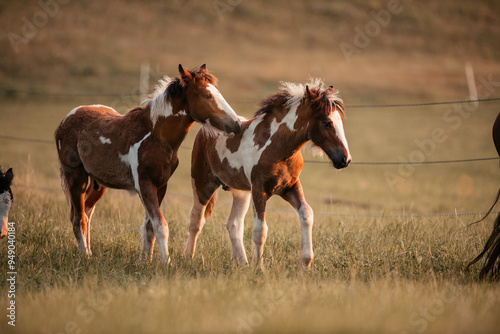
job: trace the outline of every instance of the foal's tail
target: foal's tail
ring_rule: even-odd
[[[211,198],[208,200],[205,211],[205,218],[210,218],[212,214],[214,211],[214,207],[217,200],[218,194],[217,189],[213,194]]]
[[[486,259],[485,263],[482,268],[479,276],[480,280],[484,279],[491,270],[491,276],[493,279],[500,280],[500,261],[496,261],[500,259],[500,213],[499,213],[494,223],[493,230],[488,239],[486,243],[482,252],[473,260],[467,266],[466,271],[471,266],[480,260],[486,255]],[[498,202],[500,198],[500,188],[495,201],[489,210],[483,218],[471,224],[479,223],[484,220],[492,211]]]
[[[64,173],[62,165],[60,167],[60,173],[61,187],[65,195],[67,202],[68,206],[70,203],[70,197],[68,184]]]

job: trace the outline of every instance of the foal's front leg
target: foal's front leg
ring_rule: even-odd
[[[304,265],[309,268],[314,257],[312,242],[313,211],[307,203],[305,199],[300,181],[298,181],[295,185],[285,193],[281,195],[284,199],[292,205],[299,215],[301,234],[301,244],[302,260]]]
[[[256,265],[262,265],[262,261],[263,249],[267,236],[268,227],[265,220],[265,213],[266,203],[269,196],[262,194],[264,193],[255,189],[252,189],[253,209],[254,222],[253,227],[253,231],[252,238],[254,246],[254,254],[252,262]]]
[[[154,236],[158,241],[161,261],[168,264],[169,260],[168,247],[168,238],[169,234],[168,225],[160,210],[159,203],[158,192],[157,188],[150,183],[140,183],[141,195],[141,199],[145,209],[146,218],[144,224],[144,237],[142,250],[146,258],[150,258],[152,254],[154,243]]]

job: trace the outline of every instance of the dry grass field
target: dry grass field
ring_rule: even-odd
[[[466,264],[482,249],[494,219],[469,227],[480,215],[463,216],[458,214],[487,211],[499,187],[498,160],[426,165],[363,165],[358,162],[427,161],[496,157],[490,130],[499,110],[500,102],[409,107],[355,108],[358,104],[384,104],[463,100],[469,98],[464,66],[467,61],[474,67],[479,98],[500,97],[499,4],[493,1],[462,2],[442,1],[310,1],[157,1],[146,3],[120,0],[109,2],[60,2],[52,12],[35,1],[4,2],[0,4],[1,39],[5,46],[0,49],[0,165],[15,169],[14,202],[9,219],[16,223],[16,327],[8,325],[9,293],[6,240],[0,240],[0,333],[483,333],[497,333],[500,296],[498,282],[478,282],[479,265],[465,272]],[[74,106],[99,103],[112,106],[122,112],[139,103],[140,97],[123,95],[138,92],[140,65],[147,60],[151,68],[150,91],[161,75],[175,75],[179,63],[191,68],[205,63],[219,79],[219,89],[238,114],[251,117],[257,102],[276,89],[280,80],[302,82],[316,75],[338,88],[347,105],[345,131],[355,164],[340,172],[305,149],[306,162],[301,177],[307,199],[316,214],[312,240],[316,256],[310,271],[300,267],[298,219],[283,200],[274,197],[268,204],[269,235],[264,251],[264,270],[237,266],[232,262],[225,224],[231,198],[220,189],[216,211],[203,230],[194,260],[182,258],[191,201],[190,148],[199,125],[194,126],[179,152],[180,166],[172,178],[162,209],[169,223],[171,264],[167,266],[160,263],[157,250],[151,263],[139,263],[140,229],[144,213],[139,198],[120,191],[109,191],[97,206],[92,227],[92,258],[82,258],[74,245],[68,207],[60,186],[53,132],[60,121]],[[251,210],[246,215],[245,247],[251,253]],[[342,42],[357,48],[357,52],[346,58],[340,46]],[[367,31],[373,36],[361,47],[358,31]],[[55,95],[27,94],[19,91],[49,92]],[[15,33],[26,41],[12,44]],[[25,22],[35,25],[36,30],[29,32]],[[42,141],[12,140],[12,136]]]

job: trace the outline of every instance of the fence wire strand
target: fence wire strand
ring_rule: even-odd
[[[28,90],[8,88],[0,88],[0,91],[7,95],[20,94],[44,96],[63,97],[121,97],[134,96],[141,97],[140,93],[85,93],[71,93],[49,92],[34,90]],[[500,97],[493,97],[491,98],[480,98],[472,100],[463,100],[445,101],[429,102],[411,103],[389,104],[347,104],[346,107],[351,108],[384,108],[407,107],[432,106],[439,105],[461,104],[471,103],[499,101]],[[258,104],[258,101],[249,101],[233,100],[232,103],[237,104]]]

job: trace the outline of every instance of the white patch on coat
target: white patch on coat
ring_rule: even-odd
[[[113,112],[117,114],[116,110],[108,106],[103,105],[99,104],[94,104],[92,105],[85,105],[79,106],[71,110],[66,116],[61,123],[61,126],[65,121],[65,120],[69,118],[70,116],[75,115],[77,111],[81,108],[85,107],[104,108],[108,109]]]
[[[138,171],[139,162],[138,157],[138,152],[142,142],[149,137],[152,133],[147,133],[145,137],[135,144],[130,146],[129,152],[124,155],[119,154],[121,161],[130,167],[132,174],[134,182],[134,186],[138,193],[140,194],[139,178]]]
[[[227,147],[227,136],[221,134],[217,139],[215,147],[219,157],[220,161],[222,161],[227,158],[229,165],[235,169],[239,169],[242,167],[248,181],[251,182],[251,173],[254,166],[258,164],[261,156],[267,147],[271,145],[274,136],[281,125],[285,124],[290,130],[295,131],[295,123],[298,117],[297,113],[297,109],[300,104],[300,100],[294,103],[283,119],[279,122],[274,118],[270,125],[270,135],[266,143],[261,147],[255,143],[254,137],[256,137],[255,128],[264,120],[264,115],[259,115],[244,132],[242,136],[238,150],[235,152],[231,152]]]
[[[238,120],[238,117],[234,111],[231,107],[225,100],[221,93],[220,92],[214,85],[210,84],[207,85],[207,90],[211,93],[215,100],[219,109],[222,110],[235,121]]]
[[[62,121],[61,124],[62,125],[66,120],[67,119],[71,116],[75,114],[79,108],[83,107],[81,106],[79,106],[75,108],[70,111]]]
[[[181,110],[179,111],[175,114],[172,116],[187,116],[187,112],[185,110]]]
[[[102,136],[99,137],[99,138],[102,144],[111,144],[111,140],[108,138],[106,138]]]

